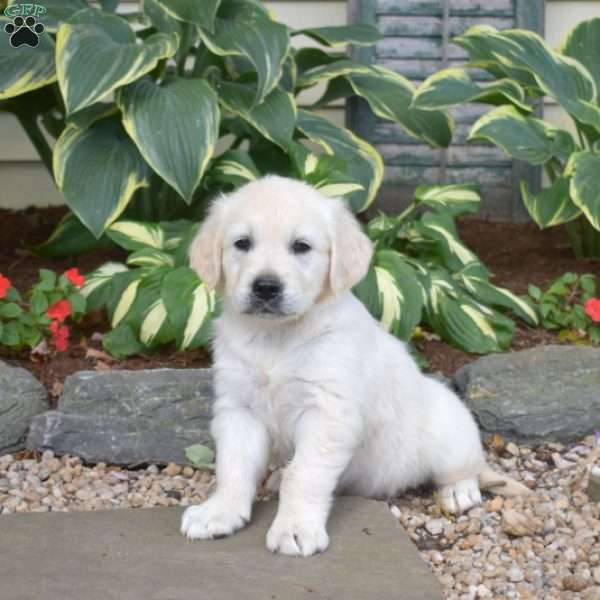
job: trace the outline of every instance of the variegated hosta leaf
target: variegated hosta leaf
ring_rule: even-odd
[[[570,178],[570,191],[571,197],[574,203],[585,215],[595,229],[600,230],[600,154],[589,151],[582,151],[572,155],[565,169],[565,175]]]
[[[213,32],[215,16],[221,0],[157,0],[158,4],[163,7],[166,12],[173,17],[179,20],[197,25]]]
[[[125,288],[113,313],[111,324],[114,329],[120,324],[128,324],[137,335],[144,346],[151,348],[173,339],[174,333],[171,323],[167,317],[167,310],[161,296],[162,282],[166,275],[172,271],[167,267],[160,267],[148,270],[143,276],[133,281]],[[143,268],[137,271],[144,272]]]
[[[145,248],[131,253],[127,259],[127,264],[130,265],[144,267],[172,267],[175,263],[174,257],[169,253],[159,250],[151,248]]]
[[[343,159],[325,154],[317,155],[311,152],[299,143],[293,142],[288,147],[289,155],[292,161],[297,177],[318,189],[323,195],[331,197],[342,197],[355,191],[363,190],[362,185],[351,181],[346,171],[346,163]]]
[[[244,3],[245,8],[238,10],[232,7],[226,12],[217,14],[213,32],[200,28],[199,32],[204,43],[214,53],[221,56],[241,56],[249,60],[255,68],[258,79],[256,95],[253,103],[260,104],[275,87],[281,76],[283,65],[289,50],[290,41],[288,28],[267,18],[258,8],[254,9],[252,3]]]
[[[482,116],[473,126],[468,137],[468,141],[483,139],[498,145],[505,153],[513,158],[537,165],[546,163],[554,156],[565,160],[571,152],[575,149],[575,145],[570,134],[534,117],[525,117],[512,106],[501,106]]]
[[[209,291],[206,286],[189,267],[183,266],[169,272],[164,278],[162,288],[162,299],[167,309],[169,318],[175,330],[177,347],[181,350],[199,347],[207,342],[211,337],[210,323],[216,309],[216,299],[214,291]]]
[[[292,35],[305,35],[324,45],[331,47],[343,46],[349,44],[364,46],[372,45],[379,41],[382,37],[377,28],[371,25],[361,24],[350,25],[312,28],[303,29],[292,32]]]
[[[414,198],[417,204],[424,204],[433,208],[441,208],[447,213],[453,216],[457,216],[469,213],[474,213],[478,211],[480,206],[481,198],[476,186],[467,184],[450,184],[446,185],[421,185],[416,188]]]
[[[571,201],[569,186],[569,180],[564,177],[558,177],[550,186],[542,190],[537,194],[533,194],[530,190],[527,181],[521,181],[520,186],[523,201],[531,217],[541,229],[569,222],[575,219],[581,214],[581,210]]]
[[[176,35],[155,34],[145,39],[143,44],[138,44],[135,34],[127,22],[120,17],[94,8],[89,8],[78,12],[60,26],[57,35],[56,58],[58,81],[68,114],[72,113],[93,103],[119,87],[136,80],[153,69],[159,60],[173,56],[178,48],[178,40]]]
[[[117,273],[129,272],[126,266],[121,263],[109,262],[103,265],[87,276],[84,286],[79,291],[86,299],[87,310],[97,310],[106,304],[110,296],[110,285],[113,278]]]
[[[348,193],[345,197],[354,212],[359,212],[366,209],[374,199],[383,179],[383,162],[379,153],[369,144],[356,136],[347,129],[338,127],[328,120],[313,113],[303,110],[298,110],[297,128],[308,138],[319,145],[330,155],[338,155],[346,161],[346,173],[353,179],[348,183],[355,183],[361,185],[363,189]]]
[[[493,285],[489,280],[489,275],[486,269],[482,267],[480,263],[474,263],[459,272],[456,276],[464,285],[475,300],[489,306],[506,308],[510,310],[530,325],[534,326],[538,326],[538,317],[536,312],[532,305],[527,301],[517,296],[508,290],[504,288]]]
[[[301,88],[312,86],[320,82],[327,81],[340,77],[355,74],[368,74],[372,72],[370,66],[347,59],[343,59],[318,65],[310,69],[304,70],[298,78],[297,85]]]
[[[257,167],[247,153],[239,150],[229,150],[224,153],[215,160],[210,169],[209,174],[210,179],[218,182],[232,185],[238,187],[259,178],[261,175]]]
[[[106,232],[109,237],[118,245],[127,250],[134,251],[151,248],[149,249],[161,250],[165,249],[165,235],[161,226],[156,223],[124,220],[120,220],[109,227]]]
[[[423,304],[421,287],[413,270],[399,253],[392,250],[381,250],[376,253],[367,278],[354,288],[354,293],[367,307],[373,316],[380,321],[383,328],[391,332],[401,339],[406,340],[410,339],[413,329],[421,320]]]
[[[415,89],[414,85],[407,79],[391,70],[380,66],[371,66],[371,73],[349,74],[348,79],[355,93],[366,100],[375,114],[382,118],[396,122],[411,135],[424,140],[435,147],[445,147],[451,144],[453,123],[449,115],[442,111],[429,110],[425,111],[411,107]]]
[[[495,104],[504,104],[508,102],[527,112],[531,111],[532,107],[527,103],[523,89],[515,82],[509,79],[501,79],[490,83],[478,84],[472,81],[464,69],[457,68],[449,68],[438,72],[426,79],[417,90],[412,101],[412,107],[427,110],[444,109],[454,105],[469,102],[477,102]]]
[[[544,92],[557,100],[567,112],[584,123],[600,129],[600,108],[597,103],[597,91],[592,76],[582,64],[567,56],[563,56],[552,50],[539,35],[531,31],[519,29],[500,31],[486,31],[485,43],[499,62],[509,68],[529,72]]]
[[[186,219],[179,219],[179,220],[159,222],[159,224],[163,232],[163,248],[167,251],[171,252],[178,251],[181,245],[188,236],[191,230],[196,227],[197,223]]]
[[[0,19],[0,100],[14,97],[50,84],[56,80],[55,61],[54,57],[55,51],[55,45],[50,35],[40,35],[38,47],[33,48],[23,44],[16,49],[10,45],[10,36],[3,31],[5,24],[10,22],[6,19]]]
[[[189,205],[214,150],[219,133],[220,113],[216,94],[205,80],[175,78],[160,86],[147,77],[118,90],[117,102],[123,114],[123,125],[150,166],[181,195]]]
[[[112,119],[105,119],[96,123],[87,129],[81,130],[72,125],[67,126],[56,143],[53,155],[53,168],[55,180],[69,207],[97,238],[119,217],[138,188],[148,186],[147,166],[139,152],[124,130],[120,122]]]
[[[444,279],[433,275],[426,286],[428,291],[426,307],[427,320],[439,335],[447,342],[469,352],[485,354],[491,352],[506,350],[509,346],[514,333],[514,323],[509,319],[489,308],[475,302],[465,295]]]
[[[558,51],[562,54],[576,60],[588,70],[595,82],[597,97],[600,103],[600,16],[578,23],[567,35],[560,45]]]
[[[295,129],[296,117],[296,105],[292,95],[278,87],[274,88],[259,105],[254,104],[256,96],[256,87],[252,85],[221,81],[216,85],[219,100],[225,109],[240,117],[249,123],[268,139],[285,149],[291,140]]]
[[[472,262],[478,262],[476,255],[463,244],[460,239],[453,220],[451,217],[445,214],[438,214],[430,212],[425,214],[415,228],[425,239],[435,242],[445,265],[451,269],[459,269]]]

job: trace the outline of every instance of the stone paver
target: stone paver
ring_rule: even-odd
[[[442,600],[440,586],[384,503],[354,498],[338,498],[328,526],[332,544],[326,553],[308,558],[294,558],[272,554],[265,548],[265,534],[277,508],[274,502],[256,504],[252,525],[230,538],[208,542],[188,542],[178,532],[181,509],[146,509],[0,516],[0,599],[5,600],[213,600],[339,600]]]

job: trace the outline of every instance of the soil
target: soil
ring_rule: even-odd
[[[543,288],[554,279],[569,271],[580,273],[593,272],[600,280],[600,261],[578,260],[573,257],[566,235],[559,227],[541,232],[533,223],[523,224],[503,223],[473,218],[467,218],[458,223],[462,238],[492,272],[494,282],[520,294],[526,293],[528,284],[532,283]],[[143,356],[117,361],[101,351],[101,333],[108,330],[108,324],[102,315],[95,314],[87,317],[73,334],[68,352],[32,358],[27,350],[17,353],[0,348],[0,360],[29,369],[48,389],[53,398],[59,396],[65,376],[84,369],[137,369],[167,367],[194,368],[210,365],[210,357],[202,351],[179,353],[170,346],[151,356]],[[85,274],[109,260],[124,260],[125,254],[117,249],[92,253],[64,259],[43,259],[32,255],[28,248],[46,240],[64,214],[66,209],[53,207],[45,209],[29,209],[22,211],[0,210],[0,273],[10,278],[19,291],[27,290],[37,280],[39,268],[53,269],[59,273],[71,267],[77,267]],[[477,356],[451,347],[434,337],[418,344],[432,371],[440,371],[449,378],[461,366],[475,360]],[[549,331],[530,329],[520,323],[511,348],[513,351],[551,343],[558,343],[556,336]]]

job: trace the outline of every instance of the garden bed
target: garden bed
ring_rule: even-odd
[[[600,278],[600,261],[580,260],[573,258],[566,236],[557,228],[541,231],[533,224],[500,223],[474,218],[467,218],[458,222],[461,236],[493,273],[493,282],[520,294],[526,293],[528,283],[543,287],[566,272],[593,273]],[[30,370],[49,390],[53,397],[60,392],[65,377],[81,369],[109,369],[115,366],[125,369],[137,369],[158,367],[195,368],[209,364],[209,358],[206,353],[199,351],[177,353],[174,347],[167,348],[156,354],[115,361],[103,353],[99,337],[93,334],[107,331],[109,325],[100,314],[87,316],[73,336],[69,350],[63,353],[31,360],[28,350],[17,354],[0,348],[0,359]],[[36,281],[38,269],[48,268],[61,272],[71,267],[77,267],[85,274],[108,260],[124,260],[126,253],[117,249],[92,253],[67,259],[42,259],[31,255],[26,248],[46,240],[65,212],[65,208],[28,209],[24,211],[0,211],[0,221],[3,225],[3,234],[0,240],[0,273],[8,276],[19,289],[25,290]],[[474,360],[477,356],[451,347],[434,337],[419,343],[419,347],[429,362],[430,369],[452,377],[457,368]],[[544,344],[557,343],[557,337],[552,333],[541,329],[535,330],[520,324],[512,346],[513,351]]]

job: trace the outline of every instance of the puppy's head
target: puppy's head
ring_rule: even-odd
[[[372,253],[372,245],[342,200],[325,197],[312,187],[297,180],[269,176],[244,186],[230,195],[219,198],[213,205],[190,249],[190,264],[210,288],[218,287],[222,291],[225,301],[237,312],[265,318],[287,318],[302,315],[321,299],[331,294],[337,295],[353,286],[363,278],[368,268]]]

